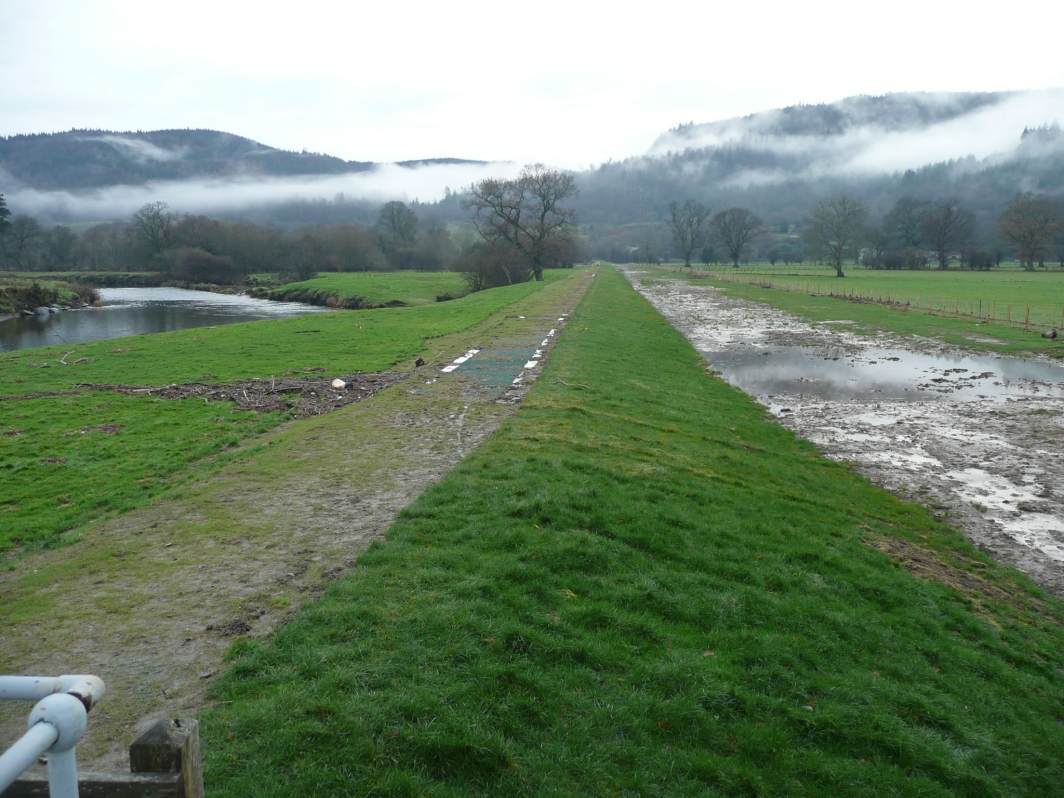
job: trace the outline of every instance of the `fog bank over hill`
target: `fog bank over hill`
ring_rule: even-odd
[[[792,106],[719,122],[683,125],[661,135],[647,153],[578,173],[577,211],[583,224],[661,222],[672,200],[695,199],[716,210],[735,205],[749,207],[771,224],[800,224],[810,206],[824,196],[845,191],[868,203],[874,213],[883,213],[904,193],[931,200],[956,195],[986,221],[996,216],[1014,194],[1024,191],[1064,196],[1064,138],[1055,122],[1064,121],[1064,89],[989,93],[910,93],[850,97],[829,104]],[[211,130],[169,130],[138,132],[75,130],[63,133],[0,137],[0,189],[14,211],[56,221],[123,219],[144,203],[161,200],[177,212],[240,216],[288,224],[372,220],[379,203],[393,199],[439,204],[432,211],[438,218],[466,218],[456,193],[484,177],[515,177],[523,164],[441,158],[388,164],[344,160],[323,154],[282,150],[239,136]]]
[[[1057,122],[1064,121],[1064,89],[1019,92],[931,94],[909,93],[852,97],[828,104],[790,107],[719,122],[683,125],[662,135],[646,155],[604,164],[581,175],[580,215],[584,222],[619,224],[662,220],[671,200],[695,199],[715,210],[736,205],[750,207],[771,224],[799,224],[812,204],[829,195],[846,192],[868,203],[874,214],[885,213],[898,197],[909,194],[930,201],[955,195],[989,224],[1017,192],[1028,191],[1055,196],[1064,195],[1064,137]]]
[[[707,157],[720,150],[747,153],[752,163],[741,164],[726,177],[731,184],[760,183],[797,177],[862,176],[902,171],[952,159],[1010,157],[1024,129],[1064,120],[1064,89],[1038,91],[985,93],[899,93],[875,97],[855,96],[829,104],[792,106],[725,121],[681,126],[660,136],[647,154],[651,158],[702,151]]]
[[[310,216],[301,220],[306,222],[348,220],[346,216],[319,219],[312,209],[326,201],[332,206],[363,202],[378,204],[394,199],[432,202],[445,196],[448,190],[460,190],[474,182],[490,176],[514,177],[520,168],[517,164],[468,162],[451,164],[427,163],[414,166],[383,164],[355,173],[332,175],[297,175],[288,177],[240,175],[116,185],[85,190],[43,190],[24,187],[5,192],[9,206],[20,212],[58,221],[123,219],[145,204],[159,200],[167,202],[173,212],[215,215],[245,215],[270,218],[270,209],[285,205],[308,205]]]
[[[0,191],[18,211],[60,221],[97,220],[125,217],[147,202],[164,200],[177,212],[217,214],[256,212],[285,203],[346,200],[381,202],[392,199],[433,201],[444,196],[448,188],[458,190],[489,175],[516,175],[519,165],[444,158],[385,164],[346,160],[316,153],[283,151],[240,136],[209,130],[174,130],[133,132],[75,130],[56,134],[23,135],[0,138]]]

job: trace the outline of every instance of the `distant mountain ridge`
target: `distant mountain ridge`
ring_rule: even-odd
[[[369,161],[347,161],[333,156],[309,152],[294,152],[271,147],[247,138],[219,131],[194,129],[123,132],[76,129],[62,133],[18,135],[0,138],[0,183],[13,183],[15,187],[42,190],[75,190],[214,177],[280,177],[337,175],[368,171],[379,165]],[[439,163],[454,164],[479,162],[448,158],[401,161],[400,166],[413,167]]]

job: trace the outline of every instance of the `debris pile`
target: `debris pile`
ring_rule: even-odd
[[[93,383],[79,383],[74,386],[80,389],[107,391],[133,395],[147,395],[167,399],[182,399],[199,398],[208,403],[212,401],[232,402],[236,404],[235,410],[250,410],[260,413],[295,410],[295,418],[300,418],[327,413],[369,397],[401,381],[408,375],[402,372],[364,373],[336,378],[346,386],[338,389],[332,386],[333,380],[323,377],[270,379],[254,378],[230,384],[189,383],[160,386],[117,385]]]

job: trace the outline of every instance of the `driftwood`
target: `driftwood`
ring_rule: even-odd
[[[250,379],[231,384],[192,383],[157,386],[121,385],[93,383],[75,383],[75,388],[172,399],[200,398],[207,403],[218,401],[235,403],[237,409],[262,413],[294,410],[297,418],[324,414],[369,397],[399,382],[409,375],[401,372],[361,373],[340,378],[350,386],[344,389],[332,388],[330,379],[325,377],[268,379]]]

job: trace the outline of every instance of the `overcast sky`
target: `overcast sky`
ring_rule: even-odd
[[[400,3],[184,1],[152,4],[113,0],[0,0],[0,135],[85,128],[127,130],[193,127],[223,130],[287,149],[323,152],[349,159],[383,161],[447,156],[490,160],[535,161],[575,168],[645,152],[658,134],[680,123],[710,121],[784,105],[832,101],[849,95],[907,91],[979,91],[1064,86],[1064,61],[1059,48],[1064,2],[1019,0],[987,7],[937,0],[724,3],[668,0],[636,4],[543,0],[531,3],[409,1]]]

